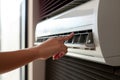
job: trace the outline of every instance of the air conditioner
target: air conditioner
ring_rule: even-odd
[[[74,6],[76,2],[77,4],[74,8],[71,8],[68,10],[65,8],[68,7],[69,4],[66,5],[56,11],[50,15],[44,20],[39,22],[36,27],[36,38],[35,45],[37,45],[41,43],[51,37],[63,36],[67,35],[72,32],[76,33],[75,34],[75,36],[71,39],[65,42],[65,46],[66,44],[68,47],[68,51],[67,56],[71,56],[74,57],[88,60],[105,64],[113,66],[120,66],[120,23],[120,0],[87,0],[82,4],[78,4],[77,1],[82,1],[80,0],[73,0],[70,4],[74,3]],[[64,10],[64,12],[60,12],[63,10]]]

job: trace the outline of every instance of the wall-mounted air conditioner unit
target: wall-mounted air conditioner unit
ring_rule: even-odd
[[[79,58],[93,61],[103,63],[109,65],[116,66],[120,66],[120,23],[120,0],[87,0],[82,4],[78,5],[78,2],[82,0],[73,0],[72,2],[64,6],[53,13],[47,16],[48,18],[38,23],[36,29],[36,40],[35,44],[39,44],[51,37],[62,36],[66,35],[72,32],[76,33],[75,34],[75,36],[71,39],[65,42],[65,43],[68,47],[68,51],[67,55]],[[66,11],[65,10],[66,9],[71,5],[73,4],[77,6]],[[57,15],[54,14],[57,13]],[[61,11],[63,11],[64,9],[64,12]]]

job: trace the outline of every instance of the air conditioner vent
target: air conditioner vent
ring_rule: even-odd
[[[60,13],[75,7],[86,2],[91,1],[89,0],[40,0],[40,13],[41,19],[39,20],[44,20],[45,19],[56,15]]]
[[[73,48],[77,48],[90,49],[94,50],[95,48],[92,34],[92,30],[86,30],[84,31],[75,31],[74,34],[75,34],[74,37],[67,41],[65,41],[65,44],[69,46],[67,47]],[[69,32],[67,33],[63,33],[52,35],[42,36],[37,38],[37,43],[43,43],[41,42],[45,41],[50,38],[61,36],[65,36],[71,33]]]

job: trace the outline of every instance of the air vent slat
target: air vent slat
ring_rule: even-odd
[[[120,80],[120,76],[119,76],[115,74],[114,75],[114,71],[115,67],[110,66],[96,63],[89,61],[84,60],[72,57],[66,56],[64,56],[64,57],[58,60],[54,61],[51,58],[46,61],[46,80],[60,80],[58,79],[63,80]]]
[[[58,2],[56,2],[52,4],[49,7],[47,7],[44,9],[44,14],[42,15],[48,14],[61,6],[65,1],[62,3],[57,4]],[[55,4],[56,6],[54,6]],[[57,5],[56,4],[57,4]]]
[[[76,6],[84,3],[88,1],[91,1],[89,0],[40,0],[40,16],[41,16],[40,20],[43,20],[49,17],[51,17],[55,15],[70,9]]]
[[[49,8],[56,4],[57,2],[58,1],[54,2],[54,0],[49,1],[51,2],[41,5],[43,6],[41,11],[45,11]]]

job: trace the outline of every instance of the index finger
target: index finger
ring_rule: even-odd
[[[71,39],[74,35],[73,31],[72,33],[66,36],[62,37],[62,40],[65,41]]]

